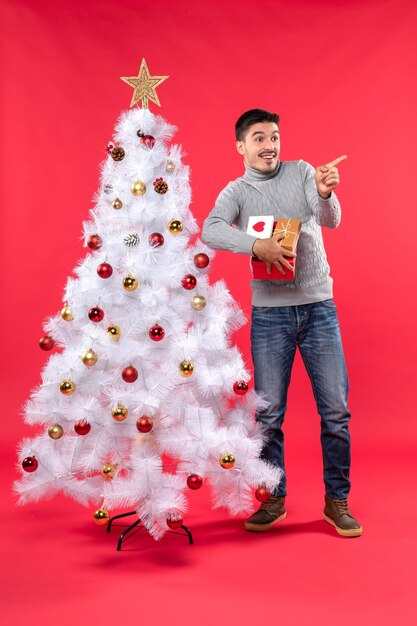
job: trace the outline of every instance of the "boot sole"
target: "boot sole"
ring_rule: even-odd
[[[245,522],[245,529],[252,532],[263,532],[268,530],[273,526],[279,522],[286,518],[287,514],[286,510],[283,514],[271,522],[266,524],[256,524],[248,522]]]
[[[333,526],[334,526],[338,534],[345,537],[354,537],[361,536],[363,531],[362,527],[360,527],[356,529],[343,529],[337,526],[335,522],[330,518],[325,515],[323,515],[325,521],[326,521]]]

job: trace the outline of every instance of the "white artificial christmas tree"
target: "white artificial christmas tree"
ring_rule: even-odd
[[[158,103],[154,85],[143,60],[134,95],[144,106],[121,114],[101,172],[101,184],[89,221],[84,224],[85,243],[91,250],[75,270],[76,278],[68,278],[62,312],[47,320],[40,344],[45,351],[57,346],[61,349],[50,357],[42,373],[42,382],[25,406],[25,421],[44,426],[45,433],[21,443],[18,462],[24,472],[15,485],[21,504],[63,492],[83,504],[98,508],[94,515],[97,523],[108,521],[110,511],[120,508],[134,509],[149,532],[158,540],[167,529],[180,526],[187,504],[185,490],[199,488],[204,480],[211,485],[214,506],[225,506],[233,515],[250,512],[254,506],[254,489],[262,502],[279,482],[282,472],[259,458],[264,441],[253,414],[265,403],[247,384],[250,378],[238,349],[230,344],[230,334],[246,322],[223,281],[209,284],[208,265],[213,253],[196,238],[198,228],[189,208],[191,198],[188,167],[181,163],[181,147],[169,143],[176,129],[147,108],[148,98]],[[165,466],[167,455],[176,462]]]

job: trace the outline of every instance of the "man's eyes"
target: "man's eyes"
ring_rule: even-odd
[[[261,137],[259,136],[255,138],[255,142],[263,142],[265,139],[265,137]],[[273,136],[272,138],[271,136],[271,141],[276,142],[280,139],[279,138],[278,136]]]

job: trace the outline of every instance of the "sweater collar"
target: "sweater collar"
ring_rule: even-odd
[[[268,180],[275,177],[277,175],[280,168],[281,163],[279,160],[276,167],[272,172],[262,172],[249,166],[249,165],[245,164],[245,173],[243,177],[246,180],[252,182],[260,182]]]

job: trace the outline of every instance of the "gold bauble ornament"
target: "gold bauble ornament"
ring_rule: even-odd
[[[116,472],[116,468],[117,467],[112,464],[109,463],[104,465],[101,472],[104,478],[108,480],[113,478],[115,476]]]
[[[205,308],[206,304],[206,299],[202,296],[198,294],[197,294],[192,297],[191,301],[191,305],[193,309],[199,311]]]
[[[66,321],[72,321],[74,317],[71,309],[67,303],[66,302],[61,310],[61,317]]]
[[[117,209],[121,209],[123,205],[122,201],[118,198],[116,198],[112,204],[113,208],[119,210]]]
[[[96,523],[96,524],[101,525],[105,524],[108,522],[110,515],[109,517],[109,512],[105,509],[97,509],[99,510],[95,511],[93,516]]]
[[[62,394],[68,396],[73,394],[76,388],[76,384],[71,380],[65,380],[60,383],[60,390]]]
[[[110,325],[107,329],[107,331],[106,331],[111,337],[114,341],[118,341],[120,337],[120,329],[118,326],[114,325]]]
[[[59,424],[56,423],[48,427],[48,436],[54,440],[58,440],[62,437],[64,432],[63,427]]]
[[[96,353],[90,348],[90,349],[85,352],[81,357],[83,362],[87,367],[91,367],[97,363],[98,357]]]
[[[172,219],[169,223],[168,228],[172,235],[177,235],[182,232],[183,228],[183,226],[182,222],[176,219]]]
[[[138,280],[134,277],[130,275],[128,275],[128,276],[124,278],[122,282],[123,286],[124,289],[128,291],[133,291],[137,289],[138,285]]]
[[[119,422],[125,420],[128,414],[128,409],[119,403],[115,408],[112,409],[112,418]]]
[[[139,180],[132,182],[131,189],[131,191],[133,195],[137,196],[141,196],[145,194],[146,190],[146,184]]]
[[[225,453],[227,454],[222,455],[220,459],[220,463],[221,465],[224,469],[228,469],[232,468],[235,464],[235,459],[234,455],[230,453]]]
[[[172,173],[176,168],[176,167],[173,161],[169,160],[168,159],[166,167],[166,171],[169,173]]]
[[[185,360],[180,363],[179,368],[180,374],[185,377],[188,377],[192,375],[194,370],[194,366],[193,363],[187,360]]]

